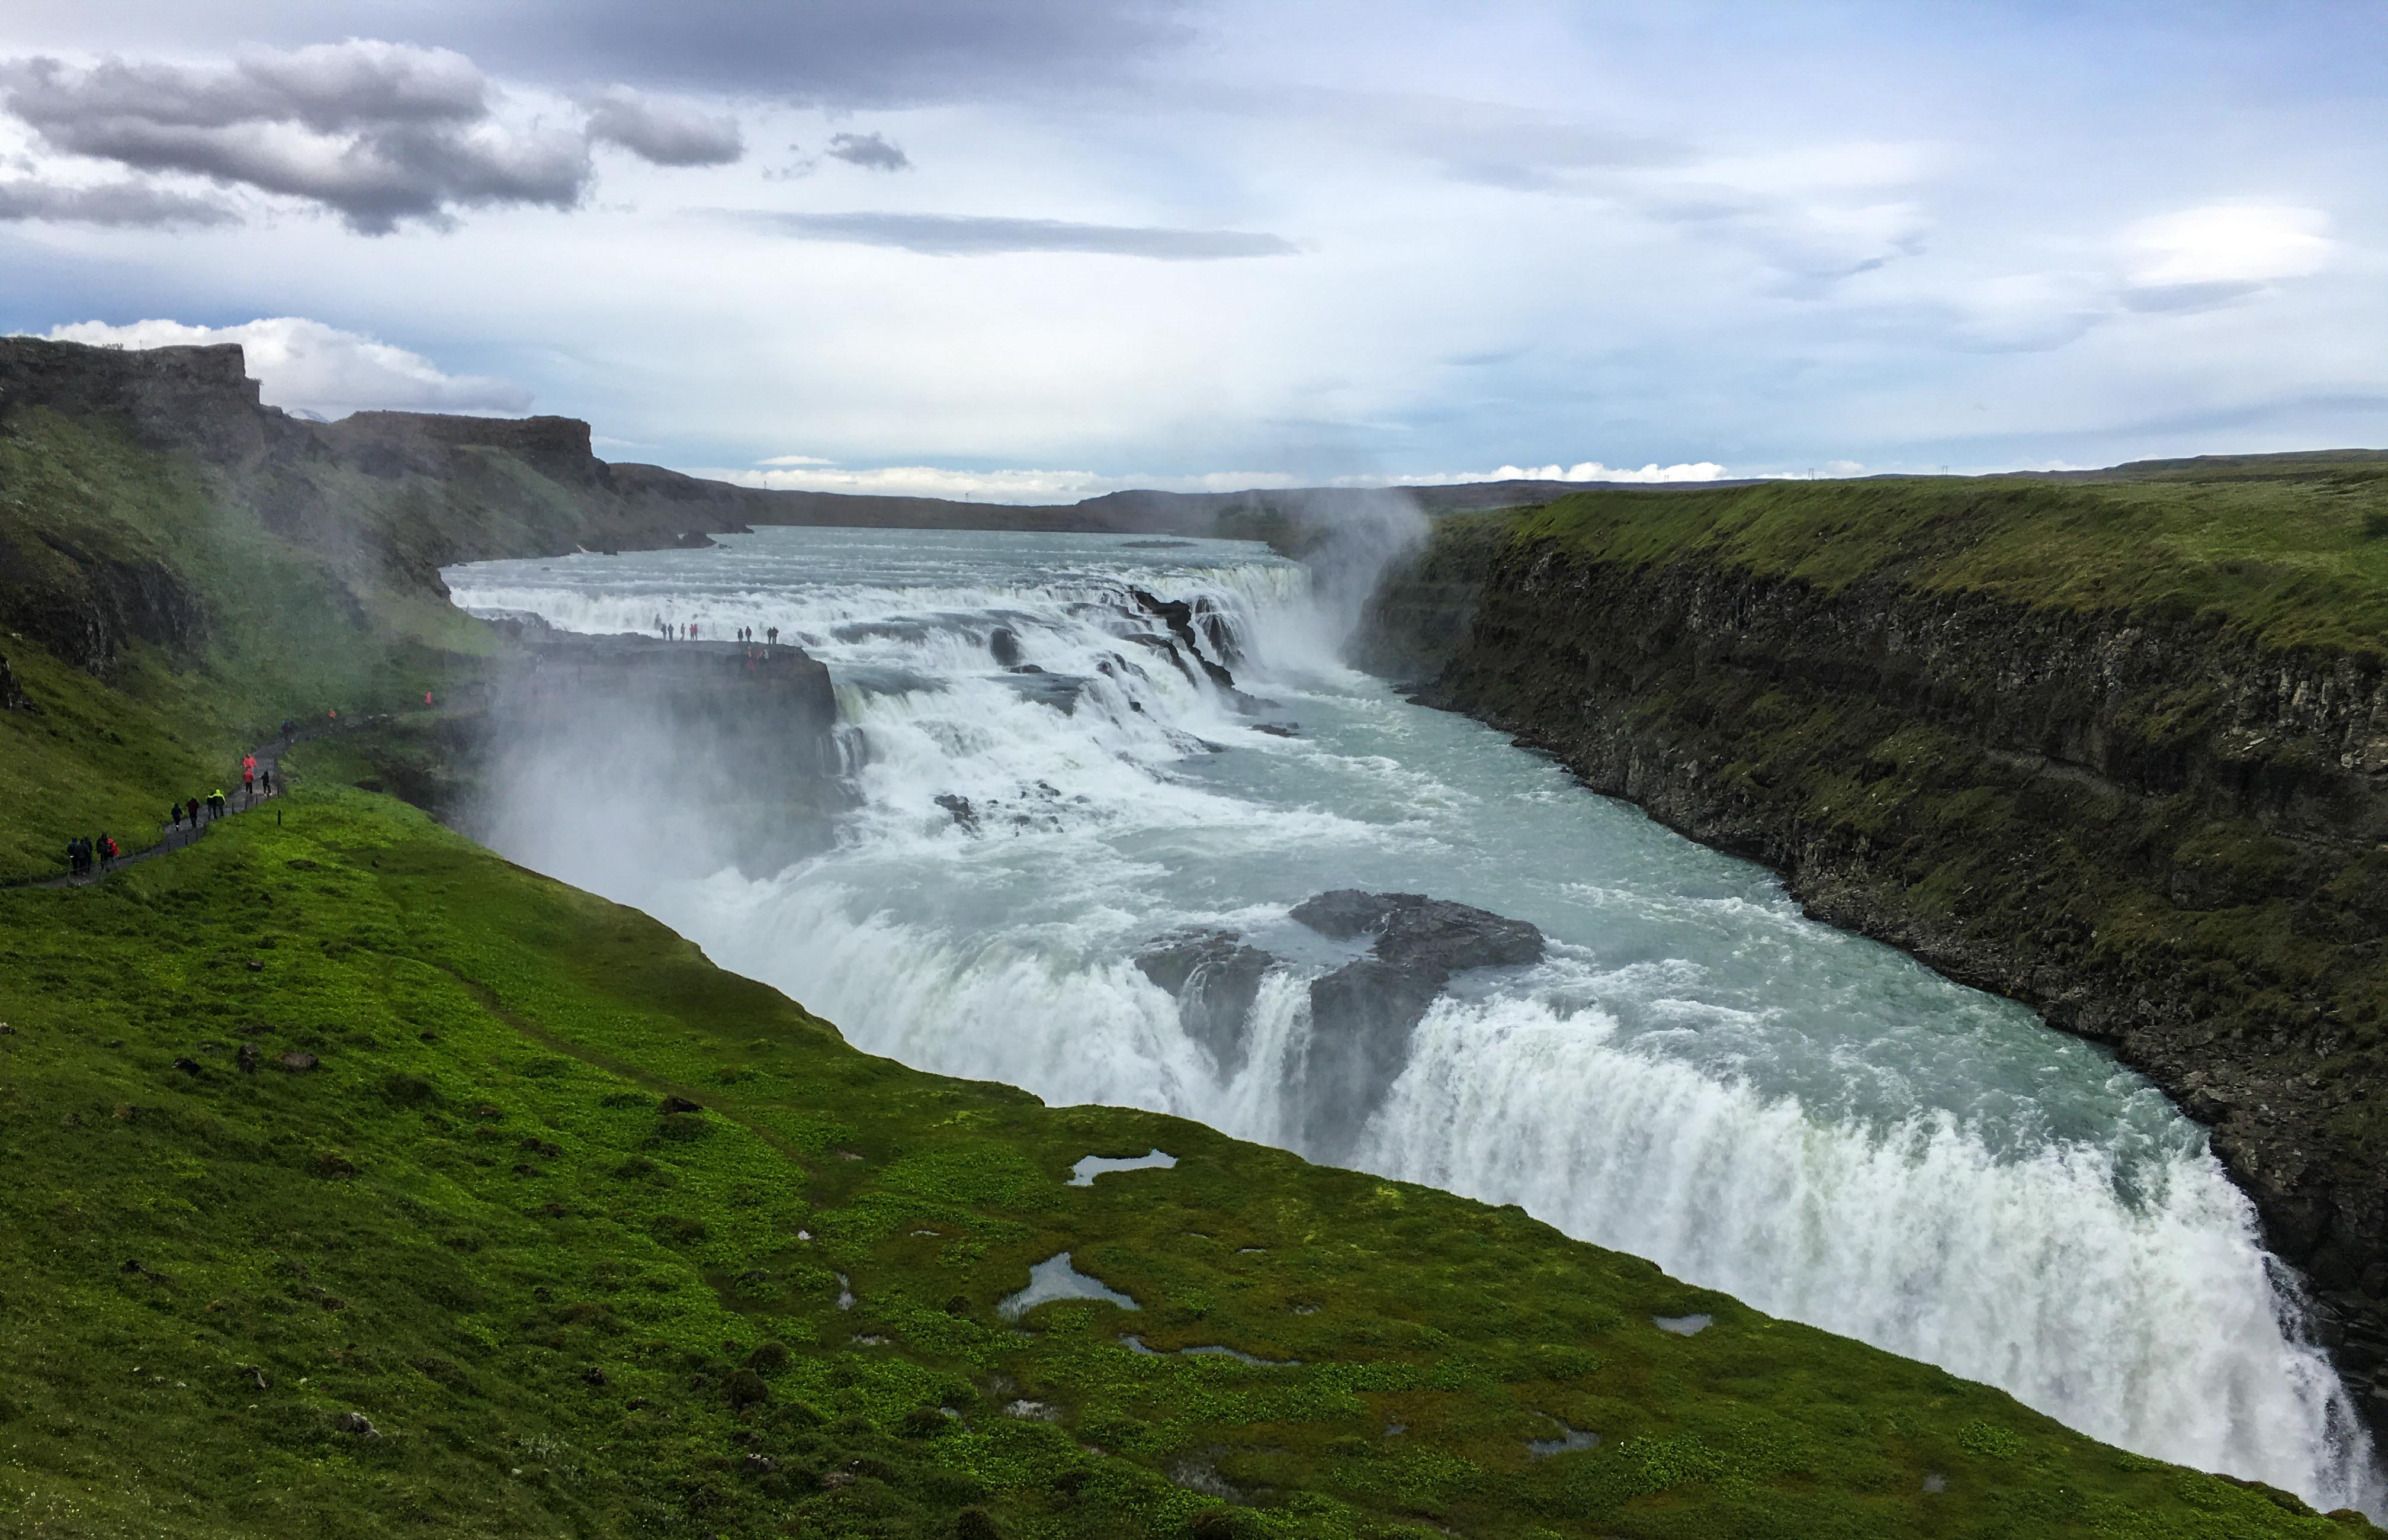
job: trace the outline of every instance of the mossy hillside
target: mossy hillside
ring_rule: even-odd
[[[171,803],[232,782],[238,756],[288,718],[304,723],[403,708],[474,678],[495,643],[489,628],[456,611],[359,527],[360,514],[334,520],[308,498],[274,529],[242,489],[197,461],[140,448],[109,423],[17,410],[0,433],[0,540],[14,556],[0,582],[0,611],[13,626],[46,625],[48,637],[20,630],[0,645],[37,711],[0,713],[0,880],[58,871],[69,838],[108,830],[127,849],[154,842]],[[91,593],[113,574],[135,574],[145,587],[125,601],[172,630],[115,638],[93,673],[57,653],[108,596]],[[406,528],[404,494],[384,490],[382,503],[364,503],[376,527]],[[318,477],[369,482],[355,473],[318,466]],[[341,486],[319,487],[322,506],[339,501]]]
[[[2352,1533],[2280,1496],[2104,1449],[1982,1386],[1745,1308],[1503,1209],[1304,1162],[1176,1120],[1114,1108],[1048,1109],[1011,1089],[936,1078],[859,1054],[783,996],[720,971],[649,919],[505,865],[384,797],[305,784],[284,806],[96,888],[0,895],[0,1143],[8,1166],[0,1300],[0,1515],[29,1534],[948,1534],[970,1507],[1015,1534],[1180,1534],[1231,1487],[1244,1499],[1204,1534],[2005,1534],[2322,1535]],[[1059,1302],[1011,1324],[994,1305],[1059,1249],[1145,1307]],[[1075,1159],[1160,1145],[1180,1165],[1065,1185]],[[1132,1352],[1123,1332],[1162,1349],[1217,1344],[1298,1366]],[[1526,1447],[1566,1424],[1603,1434],[1600,1447],[1536,1459]],[[1700,1310],[1716,1323],[1691,1339],[1657,1331],[1649,1318]]]
[[[2372,460],[2335,458],[2272,467],[2261,476],[2246,466],[2173,470],[2147,479],[2069,483],[1976,477],[1782,483],[1718,490],[1594,491],[1562,498],[1510,521],[1511,538],[1523,545],[1546,540],[1573,554],[1632,566],[1693,561],[1803,580],[1829,590],[1884,575],[1923,591],[1978,591],[2035,606],[2128,612],[2168,622],[2204,617],[2273,648],[2318,647],[2388,652],[2388,466]]]

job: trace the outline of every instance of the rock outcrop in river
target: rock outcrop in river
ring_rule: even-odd
[[[1409,1060],[1413,1032],[1455,973],[1476,968],[1529,965],[1542,959],[1545,941],[1537,928],[1477,908],[1417,894],[1337,890],[1315,896],[1292,908],[1291,918],[1334,940],[1369,942],[1368,953],[1312,980],[1308,988],[1311,1023],[1302,1054],[1304,1146],[1322,1159],[1344,1158]],[[1236,1075],[1248,1061],[1253,1008],[1262,978],[1281,961],[1230,932],[1209,930],[1162,940],[1137,955],[1137,965],[1150,978],[1178,999],[1181,1025],[1215,1057],[1225,1077]]]
[[[556,799],[610,826],[585,831],[590,839],[640,852],[654,871],[695,875],[730,862],[753,876],[767,876],[828,845],[832,817],[848,804],[835,738],[837,706],[827,668],[796,647],[663,640],[651,637],[572,635],[526,627],[527,645],[494,682],[477,754],[490,765],[485,783],[500,805],[483,815],[503,818],[505,798]]]

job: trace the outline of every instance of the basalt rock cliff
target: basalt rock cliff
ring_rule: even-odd
[[[1921,562],[1818,576],[1719,549],[1721,539],[1543,537],[1522,516],[1455,523],[1389,578],[1373,601],[1361,651],[1430,704],[1468,713],[1558,758],[1594,790],[1632,801],[1682,833],[1773,867],[1812,915],[1901,946],[1950,977],[2032,1004],[2051,1024],[2108,1044],[2212,1130],[2213,1145],[2258,1209],[2269,1244],[2309,1280],[2319,1331],[2376,1422],[2388,1406],[2388,1182],[2382,1182],[2388,978],[2388,657],[2358,646],[2278,644],[2217,606],[2036,603],[2010,589],[1926,580]],[[1720,521],[1746,531],[1766,508],[1749,502]],[[1955,534],[1928,517],[1918,525],[1946,550]]]

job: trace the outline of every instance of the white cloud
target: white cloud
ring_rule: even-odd
[[[2139,223],[2130,234],[2136,259],[2130,275],[2133,284],[2149,287],[2235,283],[2259,284],[2310,275],[2329,266],[2336,255],[2337,243],[2329,238],[2330,218],[2318,208],[2252,204],[2215,204],[2188,209]]]
[[[849,469],[828,468],[832,462],[800,456],[782,456],[760,462],[772,470],[691,468],[689,473],[756,487],[904,497],[922,497],[1011,503],[1065,503],[1128,489],[1216,493],[1314,486],[1365,488],[1402,486],[1455,486],[1523,479],[1572,482],[1672,483],[1716,480],[1726,468],[1712,462],[1618,469],[1594,461],[1537,467],[1505,465],[1493,471],[1343,475],[1305,481],[1285,473],[1250,471],[1164,475],[1115,475],[1072,470],[972,470],[915,466]]]
[[[761,462],[778,468],[768,470],[690,468],[688,473],[758,487],[898,497],[920,497],[1010,503],[1065,503],[1127,489],[1213,492],[1293,486],[1291,477],[1267,473],[1219,473],[1200,475],[1119,476],[1075,470],[964,470],[921,466],[895,466],[866,469],[834,469],[827,462],[792,455]]]
[[[791,454],[767,458],[756,462],[760,465],[773,467],[787,467],[827,466],[836,464],[834,461],[815,457]]]
[[[1719,479],[1725,474],[1725,466],[1709,461],[1661,466],[1653,461],[1638,469],[1608,466],[1597,461],[1585,461],[1564,467],[1555,463],[1536,468],[1505,464],[1489,473],[1442,473],[1423,475],[1340,480],[1334,485],[1391,485],[1445,486],[1511,480],[1535,480],[1574,482],[1651,483],[1701,482]]]
[[[518,414],[528,410],[533,397],[519,385],[493,377],[448,374],[418,354],[312,320],[285,316],[223,327],[207,327],[159,319],[116,325],[94,321],[54,326],[50,339],[135,348],[232,343],[244,347],[249,376],[260,381],[266,404],[337,418],[359,410],[387,409],[446,412]]]

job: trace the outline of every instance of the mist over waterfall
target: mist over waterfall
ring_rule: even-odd
[[[699,767],[667,723],[605,717],[603,730],[514,751],[484,820],[501,852],[658,915],[724,965],[786,989],[865,1047],[938,1072],[1012,1081],[1053,1102],[1112,1102],[1167,1111],[1330,1160],[1505,1203],[1783,1315],[1946,1366],[2128,1449],[2284,1485],[2320,1506],[2382,1508],[2371,1449],[2293,1294],[2201,1132],[2140,1078],[2009,1003],[1952,985],[1893,951],[1806,920],[1768,874],[1675,837],[1471,721],[1415,707],[1336,659],[1376,572],[1416,532],[1399,520],[1353,531],[1307,567],[1239,542],[922,531],[768,529],[706,550],[476,564],[447,573],[459,604],[481,613],[535,614],[562,632],[778,636],[828,667],[839,800],[807,852],[769,858],[794,767],[767,737]],[[1446,900],[1435,924],[1537,928],[1532,950],[1391,958],[1392,921],[1340,930],[1298,907],[1334,890]],[[1409,1014],[1328,1020],[1314,986],[1365,969]],[[624,828],[683,830],[625,857]],[[1327,1102],[1360,1110],[1348,1126],[1320,1119]]]

